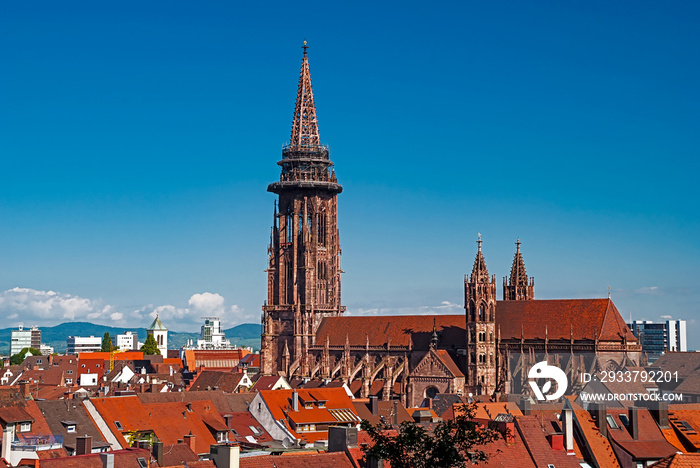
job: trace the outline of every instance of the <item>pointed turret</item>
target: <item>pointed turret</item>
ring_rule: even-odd
[[[478,237],[478,251],[475,259],[470,281],[474,283],[489,283],[489,275],[485,260],[483,255],[481,246],[482,242],[481,238],[481,234],[479,232]]]
[[[512,265],[509,279],[504,276],[503,283],[503,296],[504,300],[530,300],[534,299],[534,278],[528,278],[525,267],[523,258],[520,249],[521,242],[517,238],[516,245],[516,251]]]
[[[471,275],[468,282],[465,278],[465,304],[467,332],[466,340],[467,344],[467,369],[465,391],[475,394],[492,396],[497,387],[497,376],[495,362],[496,356],[495,331],[496,297],[496,289],[495,278],[490,278],[482,250],[481,234],[478,235],[478,249]]]
[[[297,96],[290,141],[290,146],[320,146],[320,139],[310,73],[307,52],[308,47],[306,41],[304,41],[304,52],[299,80]]]

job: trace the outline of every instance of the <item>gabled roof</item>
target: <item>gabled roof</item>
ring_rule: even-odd
[[[554,450],[546,438],[547,434],[539,422],[537,416],[518,416],[516,419],[516,426],[518,431],[522,437],[529,453],[537,466],[547,466],[551,464],[557,467],[568,468],[579,468],[581,466],[576,457],[567,455],[565,451]]]
[[[185,435],[190,433],[195,435],[196,448],[198,453],[208,453],[210,445],[217,443],[202,419],[204,417],[222,420],[220,415],[212,403],[205,400],[190,403],[190,407],[183,402],[142,404],[138,397],[134,396],[95,398],[90,400],[102,417],[109,428],[121,443],[125,443],[124,433],[131,431],[152,431],[162,441],[167,444],[174,444]],[[115,423],[119,422],[121,429]]]
[[[21,422],[33,422],[34,418],[28,413],[24,407],[16,406],[12,406],[10,407],[0,407],[0,421],[4,427],[8,425]]]
[[[101,454],[88,454],[84,455],[58,458],[45,459],[41,461],[41,468],[93,468],[102,466],[101,458]],[[106,453],[111,454],[114,458],[114,466],[121,468],[140,468],[141,466],[138,461],[139,457],[149,462],[151,458],[150,450],[145,449],[130,448]]]
[[[636,342],[636,339],[622,318],[611,299],[569,299],[560,300],[498,301],[496,311],[496,327],[500,332],[502,339],[520,339],[522,334],[525,339],[544,339],[546,335],[549,340],[570,340],[572,336],[576,340],[594,340],[597,336],[600,341],[621,341],[624,336],[631,342]]]
[[[700,453],[676,453],[665,458],[651,465],[651,468],[695,468],[700,466]]]
[[[372,415],[369,403],[369,399],[355,399],[352,402],[357,414],[361,419],[369,421],[373,426],[381,423],[394,424],[396,417],[399,424],[405,421],[413,421],[411,416],[404,406],[400,403],[395,407],[393,401],[377,401],[378,410],[376,415]]]
[[[284,378],[280,376],[267,376],[261,375],[255,382],[250,391],[272,390],[277,387],[281,387],[287,389],[290,387]]]
[[[496,327],[504,340],[521,340],[521,335],[527,340],[544,340],[545,336],[550,340],[570,340],[573,334],[574,340],[594,340],[620,342],[624,336],[631,344],[637,341],[612,301],[607,299],[540,300],[516,301],[498,301],[496,308]],[[466,332],[466,315],[416,315],[348,317],[327,317],[323,319],[316,333],[316,343],[325,343],[328,338],[329,346],[344,347],[347,340],[352,347],[367,346],[371,348],[393,346],[412,346],[417,349],[429,349],[434,323],[439,334],[438,349],[450,349],[452,345],[463,346]]]
[[[37,401],[36,404],[43,415],[49,428],[47,432],[55,435],[60,433],[63,437],[64,445],[75,445],[77,435],[87,435],[92,436],[93,447],[104,445],[109,445],[104,440],[103,436],[88,414],[86,409],[80,400],[70,399],[71,400]],[[68,432],[67,425],[63,421],[71,421],[75,423],[75,432]]]
[[[316,468],[353,468],[353,465],[344,452],[320,453],[314,452],[287,454],[283,456],[264,456],[244,457],[240,458],[240,468],[307,468],[311,467]]]
[[[137,396],[143,404],[155,403],[178,402],[192,402],[206,400],[212,402],[220,414],[239,412],[247,411],[250,404],[255,396],[253,393],[227,394],[220,390],[213,390],[209,391],[195,391],[179,392],[157,393],[139,393]]]
[[[191,450],[191,448],[186,443],[173,444],[163,445],[163,467],[176,466],[182,466],[183,462],[187,462],[188,466],[193,462],[199,461],[199,456]]]
[[[189,389],[194,391],[201,390],[209,390],[217,388],[227,393],[232,393],[237,389],[242,379],[244,374],[220,371],[204,370],[198,374]]]
[[[638,438],[634,440],[628,428],[623,423],[619,415],[628,415],[628,409],[609,408],[606,413],[612,417],[618,426],[618,429],[608,428],[608,437],[611,439],[624,450],[636,459],[660,459],[676,452],[676,448],[667,442],[647,408],[637,408],[638,422]]]
[[[581,448],[587,450],[601,468],[620,468],[620,465],[610,444],[607,438],[602,436],[589,412],[585,410],[580,406],[567,398],[568,405],[570,403],[574,416],[574,422],[577,430],[582,439]],[[588,459],[588,452],[585,458]]]

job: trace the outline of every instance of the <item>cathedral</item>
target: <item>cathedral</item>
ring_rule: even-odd
[[[345,307],[341,305],[341,253],[337,223],[337,195],[343,191],[336,177],[328,146],[321,145],[305,42],[290,141],[282,150],[280,180],[268,185],[268,191],[277,194],[268,250],[268,295],[262,310],[261,372],[268,375],[341,380],[360,396],[379,395],[383,400],[400,399],[406,406],[418,406],[439,393],[483,395],[493,398],[509,394],[528,394],[527,372],[535,363],[546,359],[566,372],[575,390],[578,384],[575,377],[584,371],[614,370],[640,364],[641,348],[611,299],[535,300],[534,279],[528,277],[518,239],[509,277],[502,278],[503,300],[497,300],[496,277],[489,274],[479,234],[475,260],[470,274],[464,277],[464,314],[343,317]]]

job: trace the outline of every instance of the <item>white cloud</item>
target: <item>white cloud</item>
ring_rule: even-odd
[[[192,295],[188,303],[195,311],[201,312],[201,314],[206,315],[221,316],[224,311],[224,298],[220,295],[215,293],[203,292],[205,293]]]
[[[110,306],[103,306],[100,300],[92,300],[68,294],[63,294],[52,291],[44,291],[27,288],[16,287],[0,293],[0,316],[5,316],[9,319],[19,319],[28,324],[46,326],[55,325],[64,321],[72,321],[91,320],[103,317]]]
[[[122,320],[124,315],[122,314],[124,313],[115,312],[110,315],[111,320],[113,321],[117,321],[117,322]]]

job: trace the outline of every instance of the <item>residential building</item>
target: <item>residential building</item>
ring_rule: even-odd
[[[10,356],[19,353],[22,349],[30,347],[39,350],[41,346],[41,331],[35,326],[31,327],[31,329],[26,329],[22,326],[19,326],[18,330],[11,330],[11,337]]]
[[[66,354],[75,354],[87,352],[96,352],[101,350],[102,337],[96,337],[92,336],[88,337],[70,336],[67,339]]]

